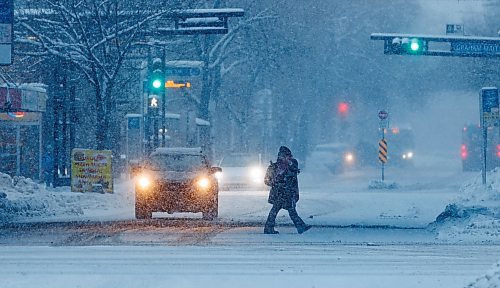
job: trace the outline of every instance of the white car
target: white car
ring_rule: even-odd
[[[309,170],[321,170],[326,168],[330,172],[335,174],[342,173],[349,170],[354,169],[359,161],[354,148],[349,145],[345,143],[339,143],[335,143],[321,144],[316,146],[312,152],[308,159],[308,163],[321,163],[321,164],[314,166],[309,165]]]
[[[265,188],[264,179],[266,168],[262,163],[259,154],[237,153],[232,153],[223,157],[218,164],[222,169],[223,172],[215,174],[219,181],[219,186],[221,190],[242,190],[247,189],[252,190]]]

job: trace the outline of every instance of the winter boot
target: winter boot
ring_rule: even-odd
[[[279,232],[275,230],[273,229],[275,228],[265,228],[264,230],[264,234],[279,234]]]
[[[310,225],[304,225],[304,226],[297,228],[298,233],[301,234],[307,231],[313,227]]]

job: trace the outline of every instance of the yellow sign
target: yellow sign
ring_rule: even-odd
[[[165,87],[168,88],[181,88],[185,87],[186,88],[190,88],[191,86],[190,82],[181,83],[177,83],[172,80],[167,80],[165,83]]]
[[[113,193],[112,162],[112,154],[110,150],[99,150],[77,149],[73,149],[72,154],[72,161],[71,170],[72,174],[71,179],[71,191],[76,192],[90,192]]]
[[[387,163],[388,158],[387,157],[387,141],[384,139],[383,139],[379,141],[379,152],[378,157],[380,162],[384,164]]]

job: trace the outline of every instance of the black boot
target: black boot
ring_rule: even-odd
[[[264,230],[264,234],[279,234],[279,232],[275,230],[273,229],[275,228],[265,228]]]
[[[298,228],[297,229],[298,233],[301,234],[307,231],[313,227],[310,225],[305,225],[303,226],[302,226]]]

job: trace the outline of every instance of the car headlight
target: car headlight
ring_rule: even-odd
[[[221,181],[223,177],[223,173],[221,171],[217,171],[219,172],[214,173],[214,177],[219,181]]]
[[[142,175],[137,179],[137,182],[138,186],[142,189],[146,189],[150,187],[152,183],[150,178],[148,176]]]
[[[413,152],[409,152],[404,154],[403,153],[402,158],[406,160],[408,159],[412,159],[414,155]]]
[[[209,179],[205,177],[201,177],[203,178],[198,179],[196,183],[197,187],[203,190],[205,190],[209,188],[211,183]]]
[[[264,171],[262,167],[251,167],[250,170],[250,177],[252,181],[257,183],[262,182],[263,182],[264,175]]]
[[[353,162],[354,158],[354,157],[353,153],[347,153],[345,156],[345,161],[350,163]]]

